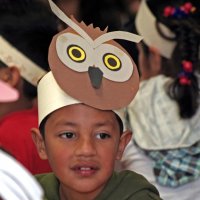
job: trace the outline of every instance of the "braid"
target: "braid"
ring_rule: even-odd
[[[193,30],[182,25],[177,27],[175,31],[177,36],[178,36],[177,46],[179,51],[180,57],[181,62],[177,63],[179,65],[180,71],[176,78],[174,80],[169,89],[169,93],[170,97],[177,101],[179,108],[180,112],[180,116],[183,118],[190,118],[195,114],[197,109],[199,105],[199,100],[198,102],[199,96],[198,81],[196,76],[194,72],[195,72],[197,67],[196,64],[198,60],[198,48],[199,44],[196,39],[196,35],[193,31]],[[190,69],[187,69],[189,65]]]
[[[160,8],[157,8],[150,4],[150,6],[157,19],[157,24],[160,22],[164,24],[171,30],[175,33],[175,38],[170,38],[165,35],[159,27],[159,25],[156,26],[159,34],[167,40],[171,41],[175,40],[177,45],[174,50],[172,57],[169,61],[168,70],[162,70],[164,73],[168,71],[168,75],[173,78],[173,81],[168,89],[168,93],[170,97],[176,101],[179,107],[180,117],[186,119],[191,118],[196,112],[199,106],[199,91],[198,80],[196,75],[199,71],[199,60],[198,56],[199,49],[200,27],[198,23],[199,18],[200,8],[199,3],[194,2],[189,4],[194,7],[189,8],[192,10],[185,13],[181,10],[181,6],[188,4],[189,2],[183,3],[186,1],[172,1],[166,6],[164,2],[161,3]],[[169,71],[171,74],[169,75]]]

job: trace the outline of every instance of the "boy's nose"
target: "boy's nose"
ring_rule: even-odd
[[[96,154],[96,150],[95,146],[94,141],[91,141],[93,140],[88,138],[86,139],[82,139],[82,140],[78,142],[76,150],[76,155],[79,156],[85,156],[89,157],[90,156],[94,156]]]

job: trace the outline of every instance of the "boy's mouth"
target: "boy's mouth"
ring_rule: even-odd
[[[82,165],[77,165],[73,167],[72,166],[72,170],[77,174],[85,177],[90,176],[96,173],[99,169],[97,166],[90,166],[86,165],[88,166]]]

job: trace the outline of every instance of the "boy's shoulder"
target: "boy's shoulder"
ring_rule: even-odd
[[[136,173],[135,172],[126,170],[118,173],[114,172],[112,176],[109,180],[104,189],[95,200],[104,200],[106,199],[113,200],[161,200],[161,199],[158,192],[156,188],[146,180],[143,176]],[[58,195],[59,187],[59,182],[53,173],[50,173],[46,174],[36,175],[36,177],[39,182],[43,188],[44,190],[46,199],[51,200],[59,200],[59,193]]]
[[[59,200],[59,182],[53,173],[46,173],[42,174],[36,175],[35,176],[37,180],[40,184],[42,187],[44,191],[45,196],[44,200]]]
[[[126,170],[118,173],[114,171],[113,175],[102,192],[96,200],[102,200],[104,199],[115,200],[161,200],[160,196],[159,198],[159,193],[155,187],[146,180],[143,176],[132,171]]]

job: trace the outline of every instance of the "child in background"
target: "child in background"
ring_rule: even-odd
[[[7,153],[0,147],[0,199],[3,200],[11,199],[14,200],[41,200],[43,195],[42,189],[41,188],[36,181],[29,173],[26,169],[19,164],[16,160]],[[16,101],[19,97],[17,90],[11,87],[7,84],[0,80],[0,102],[9,102]]]
[[[199,117],[200,119],[199,94],[199,71],[200,67],[199,63],[200,31],[199,21],[200,13],[200,1],[188,1],[178,0],[174,1],[152,0],[145,1],[143,0],[136,17],[136,28],[138,33],[143,36],[144,43],[138,45],[139,55],[139,66],[141,73],[140,89],[135,98],[127,108],[131,127],[134,133],[134,139],[127,149],[122,160],[123,168],[133,170],[144,175],[149,181],[156,185],[163,199],[168,200],[198,200],[200,193],[199,187],[200,181],[200,128]]]
[[[40,159],[35,148],[35,146],[32,140],[30,129],[38,124],[37,101],[37,88],[36,90],[37,81],[49,70],[47,57],[48,51],[48,47],[53,36],[57,31],[57,21],[49,8],[38,0],[17,0],[13,2],[12,0],[5,0],[0,2],[0,79],[19,91],[19,97],[16,101],[10,102],[0,102],[0,144],[32,173],[34,174],[52,171],[48,162]]]

